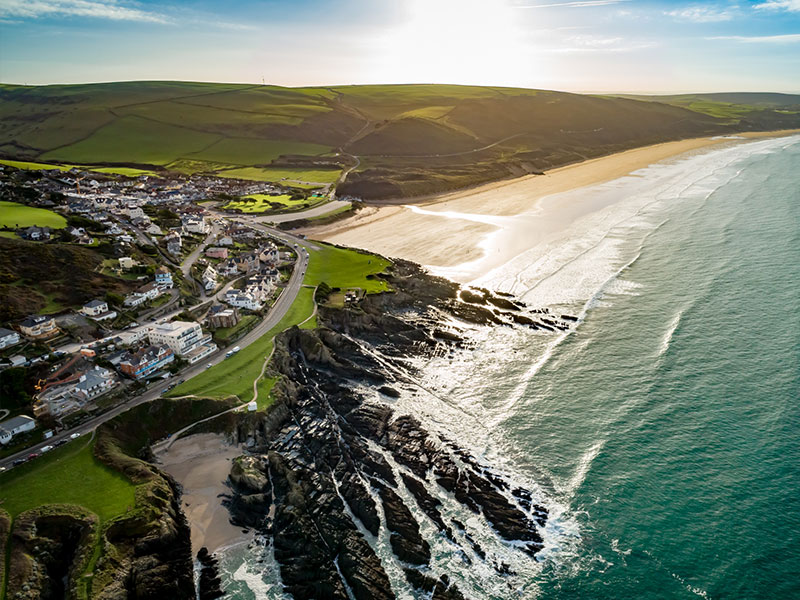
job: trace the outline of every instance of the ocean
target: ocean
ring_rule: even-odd
[[[800,598],[800,136],[733,143],[655,165],[618,180],[545,200],[598,206],[566,231],[480,278],[476,283],[515,295],[531,306],[579,316],[579,324],[567,333],[547,334],[522,328],[473,328],[471,350],[418,363],[423,387],[398,399],[397,409],[418,415],[425,425],[458,440],[491,465],[532,489],[552,513],[544,532],[545,548],[534,561],[500,541],[473,515],[456,515],[457,506],[445,505],[444,514],[464,520],[490,555],[509,563],[515,574],[501,578],[490,565],[467,565],[440,540],[433,543],[433,573],[450,575],[468,598],[676,598]],[[233,598],[283,598],[269,559],[241,546],[228,552],[223,561],[224,580]],[[413,597],[398,583],[398,597]],[[391,560],[384,546],[377,553]]]

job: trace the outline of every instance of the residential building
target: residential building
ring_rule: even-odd
[[[155,272],[155,284],[162,290],[171,289],[173,285],[172,275],[170,271],[167,267],[162,265]]]
[[[163,240],[169,253],[177,256],[181,253],[182,243],[182,239],[180,234],[176,231],[172,231],[166,235]]]
[[[103,314],[108,312],[108,306],[107,302],[99,300],[92,300],[86,304],[82,307],[81,312],[85,315],[89,317],[96,317]]]
[[[225,298],[225,302],[234,307],[243,308],[250,310],[259,310],[263,303],[252,294],[246,291],[231,289],[226,292]]]
[[[124,302],[125,306],[132,307],[136,307],[148,301],[156,298],[161,295],[161,289],[157,286],[155,282],[151,282],[142,286],[132,293],[127,296]]]
[[[121,358],[119,365],[119,370],[123,373],[135,379],[141,379],[146,377],[170,363],[174,361],[174,352],[170,347],[162,345],[151,345],[134,352],[126,352]]]
[[[86,401],[97,397],[109,391],[117,385],[117,379],[114,373],[108,369],[96,366],[81,376],[78,382],[74,387],[74,394],[79,400]]]
[[[185,215],[181,218],[181,222],[183,230],[188,233],[203,234],[207,233],[209,229],[208,225],[202,216],[190,215]]]
[[[24,230],[22,234],[22,238],[34,241],[45,241],[50,239],[51,235],[51,229],[48,227],[43,227],[31,226]]]
[[[202,276],[202,282],[205,290],[208,291],[213,290],[217,285],[217,279],[218,275],[217,272],[212,265],[208,265],[204,272]]]
[[[131,269],[137,265],[137,261],[130,257],[120,257],[119,260],[119,265],[122,269],[127,270]]]
[[[236,306],[227,307],[220,305],[215,305],[209,310],[208,320],[209,326],[215,329],[234,327],[239,321],[239,312]]]
[[[146,229],[145,228],[145,232],[151,235],[162,235],[162,232],[163,233],[161,229],[158,225],[154,223],[150,223]]]
[[[20,337],[18,332],[4,328],[0,328],[0,350],[13,346],[20,342]]]
[[[238,275],[239,271],[238,265],[234,259],[231,258],[224,261],[217,266],[217,272],[221,275],[225,277],[232,277]]]
[[[28,337],[39,339],[47,338],[55,335],[58,331],[55,321],[52,317],[40,315],[31,315],[21,322],[19,327],[21,332]]]
[[[195,322],[173,321],[166,323],[158,324],[152,327],[149,332],[149,339],[151,344],[163,344],[168,346],[179,356],[183,357],[194,356],[194,351],[203,346],[210,343],[211,338],[210,334],[204,334],[200,325]]]
[[[232,238],[229,236],[225,236],[220,239],[217,241],[218,246],[233,246],[234,243]]]
[[[12,439],[15,436],[21,433],[33,430],[36,426],[35,420],[29,416],[21,415],[22,416],[17,416],[0,423],[0,443],[4,445],[8,444]]]
[[[210,247],[205,250],[205,256],[211,258],[224,259],[228,259],[228,252],[227,248],[217,247]]]

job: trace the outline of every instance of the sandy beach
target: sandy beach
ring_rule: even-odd
[[[639,148],[559,168],[540,176],[532,175],[512,180],[506,180],[436,197],[410,206],[369,206],[350,219],[326,226],[302,230],[308,237],[343,245],[366,249],[390,257],[405,258],[443,272],[454,267],[479,260],[488,252],[485,243],[490,234],[501,229],[518,215],[538,214],[547,221],[549,228],[565,229],[581,214],[561,215],[567,207],[552,202],[543,210],[541,200],[549,196],[618,179],[653,164],[705,151],[714,146],[743,143],[752,138],[788,135],[798,131],[738,134],[734,136],[698,138],[665,143]],[[476,273],[472,271],[446,272],[449,277],[468,282]],[[503,258],[510,258],[518,248],[511,247]]]
[[[242,454],[238,447],[228,444],[221,435],[208,433],[191,435],[178,440],[166,451],[160,452],[157,456],[160,462],[160,468],[171,475],[183,486],[182,507],[191,527],[191,537],[193,556],[204,545],[212,553],[218,549],[246,539],[241,529],[230,524],[228,511],[222,505],[218,494],[229,493],[229,488],[225,485],[230,469],[232,459]]]

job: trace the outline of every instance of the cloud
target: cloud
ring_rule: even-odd
[[[558,48],[553,48],[547,51],[554,53],[595,53],[599,52],[608,53],[623,53],[655,47],[657,44],[652,41],[632,41],[619,37],[605,37],[586,35],[573,36],[566,39],[567,46]]]
[[[157,23],[168,23],[168,19],[162,15],[119,4],[116,0],[0,0],[0,17],[30,18],[49,17],[86,17],[119,21],[131,21]]]
[[[800,12],[800,0],[768,0],[760,4],[755,5],[754,8],[758,10],[781,11]]]
[[[596,7],[617,4],[630,1],[628,0],[578,0],[576,1],[571,1],[546,4],[522,5],[517,6],[517,8],[526,9],[550,8],[557,7],[566,7],[575,8]]]
[[[727,9],[720,9],[715,7],[705,6],[691,6],[680,9],[669,11],[665,11],[664,14],[679,20],[700,23],[704,23],[728,21],[732,19],[736,16],[735,10]]]
[[[800,43],[800,33],[796,34],[787,34],[767,36],[718,36],[705,38],[709,40],[718,40],[735,41],[745,43],[770,43],[774,44],[793,43]]]

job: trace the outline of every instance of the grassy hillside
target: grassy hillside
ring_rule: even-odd
[[[33,87],[0,85],[0,158],[86,165],[227,174],[269,180],[282,170],[339,170],[360,163],[339,191],[372,198],[430,193],[540,170],[641,145],[694,136],[746,130],[763,130],[800,126],[800,98],[778,94],[722,94],[651,97],[601,97],[537,90],[446,85],[387,85],[304,88],[180,82],[125,82],[121,83]]]

